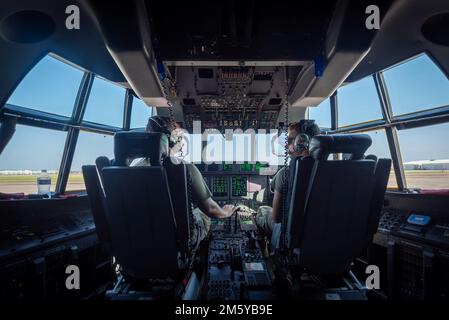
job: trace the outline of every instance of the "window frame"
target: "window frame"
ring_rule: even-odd
[[[351,127],[355,125],[365,125],[369,126],[373,124],[374,123],[378,123],[383,121],[384,120],[384,116],[382,104],[378,91],[376,87],[376,83],[375,74],[380,73],[378,72],[372,75],[371,76],[373,81],[374,87],[377,93],[377,97],[379,100],[379,105],[381,113],[381,117],[376,119],[372,119],[356,123],[344,125],[340,126],[340,122],[341,116],[339,116],[339,111],[337,107],[336,112],[337,112],[336,116],[337,116],[336,124],[335,124],[337,128],[342,128]],[[364,77],[346,85],[347,86],[349,86],[357,82],[361,81],[370,77],[369,75],[365,77]],[[338,90],[344,87],[340,86],[336,91],[334,94],[338,105]],[[383,69],[382,72],[384,71]]]
[[[367,131],[383,129],[385,130],[394,168],[399,191],[404,192],[409,192],[405,176],[405,172],[397,132],[403,130],[441,124],[449,122],[449,105],[419,111],[406,114],[398,115],[393,114],[391,102],[388,92],[388,88],[383,75],[384,72],[398,65],[412,60],[426,53],[430,60],[443,72],[449,82],[448,74],[428,51],[423,51],[403,60],[371,75],[374,79],[382,113],[382,119],[369,121],[340,127],[338,125],[338,88],[334,94],[336,101],[334,102],[333,109],[331,113],[331,120],[333,124],[336,124],[336,128],[330,131],[329,134],[342,133],[362,133]]]
[[[82,127],[101,128],[118,128],[121,130],[126,130],[126,125],[125,121],[128,121],[124,118],[128,115],[126,114],[128,108],[127,105],[129,103],[128,98],[129,100],[128,94],[130,91],[130,89],[120,86],[109,80],[96,74],[90,72],[86,72],[92,74],[93,79],[89,90],[89,96],[87,97],[86,104],[83,111],[83,117],[80,123]],[[84,114],[87,108],[87,104],[92,90],[93,82],[94,82],[96,78],[114,86],[121,87],[124,91],[122,117],[122,122],[121,127],[105,124],[100,123],[93,121],[84,119]],[[132,97],[130,102],[132,108]]]
[[[385,68],[379,72],[376,72],[382,74],[387,71],[396,67],[402,64],[405,64],[425,54],[431,61],[442,73],[446,78],[449,82],[449,74],[433,56],[429,51],[425,50],[415,54],[411,55],[411,56],[396,63],[390,66]],[[449,106],[449,104],[445,106],[435,107],[432,108],[419,110],[417,111],[394,115],[393,109],[391,113],[393,119],[397,119],[401,120],[407,118],[416,114],[424,113],[427,111],[431,111],[435,109],[443,109]],[[385,88],[387,86],[385,80]]]
[[[125,90],[123,110],[123,122],[122,127],[109,126],[83,120],[84,113],[90,94],[95,74],[89,71],[85,70],[54,54],[49,53],[53,58],[83,71],[83,77],[80,84],[71,117],[63,116],[9,104],[5,104],[1,110],[0,117],[16,117],[19,124],[68,132],[67,136],[55,191],[64,194],[78,137],[80,130],[88,131],[94,133],[113,135],[120,130],[130,130],[130,123],[132,108],[133,95],[130,89]],[[338,90],[330,97],[332,129],[328,133],[352,133],[383,129],[386,133],[398,185],[398,191],[408,191],[398,138],[396,131],[445,123],[449,122],[449,105],[402,115],[394,116],[392,110],[387,86],[383,77],[383,72],[397,65],[413,59],[423,54],[428,56],[449,80],[449,76],[445,71],[428,51],[423,51],[373,74],[374,80],[382,111],[383,119],[375,120],[339,127],[338,122]],[[30,68],[29,72],[34,68]]]
[[[132,113],[136,110],[134,107],[134,99],[141,100],[145,105],[145,102],[139,98],[134,94],[132,90],[128,90],[127,97],[129,105],[129,106],[126,107],[130,109],[129,110],[125,110],[125,115],[123,116],[129,116],[129,119],[126,119],[126,123],[124,117],[124,128],[128,128],[125,130],[133,130],[138,129],[143,127],[131,127],[132,123]],[[156,115],[156,107],[150,106],[146,106],[150,108],[151,108],[151,117]]]
[[[72,67],[75,67],[83,72],[83,76],[79,85],[71,117],[64,116],[41,111],[28,107],[23,107],[6,103],[1,109],[0,117],[15,117],[17,120],[17,124],[60,131],[67,132],[65,144],[55,189],[55,193],[64,193],[66,187],[79,134],[81,130],[99,134],[114,135],[117,131],[129,130],[129,126],[126,122],[130,120],[130,115],[132,104],[132,94],[130,89],[125,88],[125,94],[123,108],[123,122],[122,127],[118,127],[100,124],[83,120],[84,114],[91,91],[93,82],[96,75],[50,52],[50,56]],[[29,69],[27,73],[31,71],[46,55],[44,55]]]

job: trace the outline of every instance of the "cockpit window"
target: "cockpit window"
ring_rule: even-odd
[[[449,123],[442,124],[398,131],[398,135],[401,149],[403,164],[405,171],[405,176],[408,188],[431,189],[449,189],[449,146],[448,142],[449,132]]]
[[[345,85],[338,89],[338,123],[339,127],[365,122],[373,120],[381,119],[382,115],[380,103],[373,78],[370,76],[356,82]]]
[[[33,193],[37,193],[37,178],[43,169],[51,176],[51,191],[55,191],[56,182],[59,168],[64,148],[66,136],[65,132],[39,128],[21,125],[17,125],[15,134],[2,153],[0,157],[0,192],[7,193],[23,193],[28,194]]]
[[[113,156],[113,136],[86,132],[82,130],[79,135],[69,176],[66,189],[67,191],[80,190],[84,190],[85,188],[83,177],[81,169],[83,165],[90,165],[95,164],[96,157],[105,156],[112,160]]]
[[[425,53],[412,59],[395,66],[383,72],[391,102],[393,113],[395,115],[406,114],[428,109],[449,105],[449,80],[439,68]]]
[[[84,117],[84,120],[101,124],[117,127],[122,127],[123,123],[123,116],[125,93],[125,89],[120,87],[117,85],[103,79],[96,77],[93,83],[90,95],[88,101]]]
[[[133,128],[145,128],[147,124],[148,120],[149,117],[153,116],[154,112],[154,108],[153,107],[149,107],[140,99],[134,97],[133,99],[131,115],[131,123],[130,127]]]
[[[318,125],[322,128],[331,128],[331,118],[330,103],[330,99],[328,98],[318,105],[319,106],[313,107],[309,107],[308,110],[309,115],[309,119],[314,119]]]
[[[46,112],[66,116],[71,116],[74,105],[83,74],[82,71],[50,56],[45,56],[25,77],[18,86],[9,99],[7,104],[10,104]]]
[[[384,129],[379,129],[381,130],[376,130],[364,132],[364,134],[368,134],[372,139],[372,143],[370,147],[365,154],[368,155],[374,155],[379,158],[384,158],[391,159],[391,154],[388,143],[387,137]],[[396,179],[393,165],[392,164],[389,178],[387,187],[393,189],[397,189],[398,185]]]

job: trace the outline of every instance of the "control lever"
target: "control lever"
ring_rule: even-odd
[[[257,248],[256,241],[256,239],[253,232],[251,232],[251,236],[249,237],[249,241],[248,245],[249,249],[254,250]]]
[[[245,300],[245,285],[242,281],[240,284],[240,291],[239,289],[240,293],[240,300]]]
[[[239,248],[232,247],[231,250],[231,266],[232,270],[241,270],[242,266],[242,257]]]
[[[235,208],[234,219],[234,233],[237,233],[240,229],[240,224],[239,213],[242,209],[241,206],[237,206],[236,210]]]
[[[238,212],[239,210],[237,209],[234,214],[234,231],[232,232],[237,233],[238,227]]]

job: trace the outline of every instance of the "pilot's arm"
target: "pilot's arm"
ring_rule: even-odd
[[[285,182],[285,177],[284,175],[285,169],[283,168],[277,172],[275,176],[274,176],[270,186],[271,189],[274,193],[272,207],[272,217],[274,222],[276,223],[280,222],[281,216],[283,199],[282,190],[284,186]]]
[[[235,212],[236,208],[235,206],[231,205],[225,205],[221,207],[210,197],[205,200],[205,201],[198,203],[198,206],[201,211],[205,213],[210,217],[217,218],[225,218],[229,217]]]
[[[236,207],[232,205],[226,205],[221,207],[212,199],[212,195],[203,178],[200,172],[196,166],[192,164],[188,164],[187,167],[188,168],[192,183],[192,197],[193,202],[197,205],[200,210],[208,216],[214,218],[226,218],[232,215],[235,211]]]
[[[279,192],[275,190],[274,193],[272,208],[273,209],[272,212],[273,221],[276,223],[280,222],[281,213],[282,209],[282,193]]]

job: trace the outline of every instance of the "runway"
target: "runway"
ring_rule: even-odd
[[[449,189],[449,171],[429,171],[422,170],[418,171],[406,171],[405,176],[408,188],[435,189]],[[7,193],[13,193],[22,192],[26,194],[37,193],[36,176],[0,176],[0,192]],[[85,186],[81,174],[75,174],[70,178],[66,188],[66,191],[85,190]],[[391,188],[397,188],[396,181],[393,172],[390,176],[388,187]],[[52,190],[54,190],[56,179],[52,179]]]

